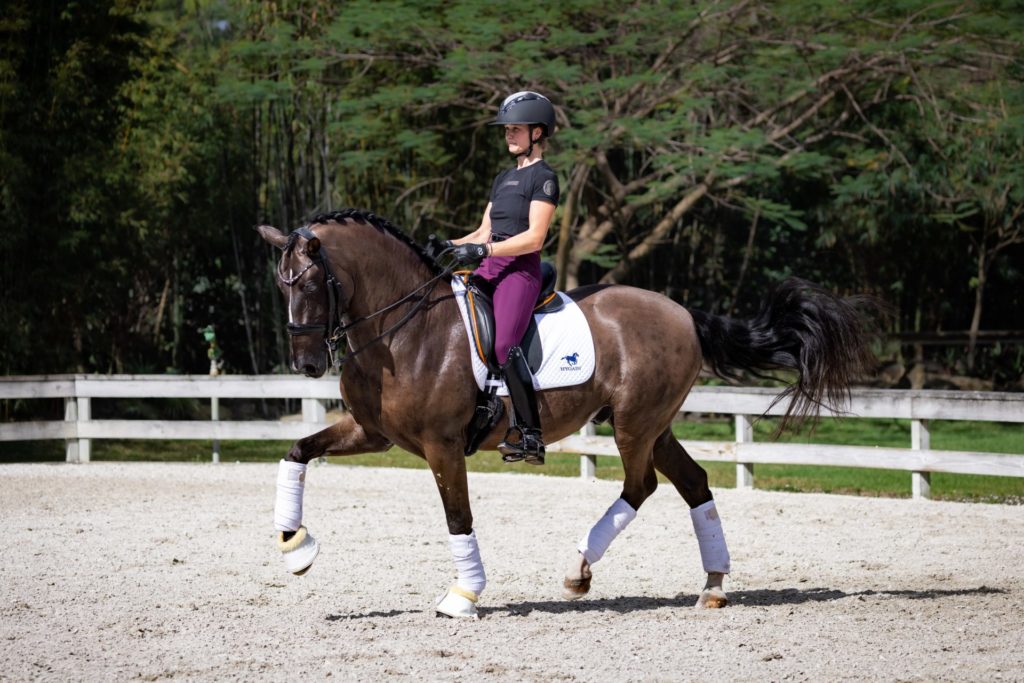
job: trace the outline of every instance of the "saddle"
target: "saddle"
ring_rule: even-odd
[[[470,275],[466,278],[467,292],[467,301],[469,305],[474,347],[480,359],[487,367],[491,374],[500,375],[500,365],[497,361],[494,350],[495,331],[492,296],[493,291],[488,282]],[[557,272],[553,264],[545,261],[541,263],[541,288],[533,310],[534,314],[556,312],[564,308],[565,304],[555,291]],[[544,359],[535,319],[531,316],[528,326],[520,345],[527,359],[531,371],[536,373]]]
[[[493,291],[487,282],[470,274],[463,276],[467,291],[466,295],[470,316],[473,346],[480,359],[489,370],[485,389],[478,391],[476,408],[473,417],[467,427],[467,441],[465,451],[467,457],[476,451],[483,440],[501,420],[505,412],[504,405],[496,393],[501,380],[501,369],[494,352],[495,329],[492,296]],[[566,305],[555,291],[556,269],[550,262],[541,262],[541,289],[533,313],[551,313],[561,310]],[[543,350],[535,319],[532,314],[520,345],[527,359],[531,372],[536,373],[543,361]]]

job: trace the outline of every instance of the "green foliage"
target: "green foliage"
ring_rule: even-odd
[[[449,237],[478,224],[493,174],[507,164],[497,131],[487,126],[504,94],[529,87],[547,93],[558,107],[558,129],[546,156],[560,174],[565,199],[576,168],[590,169],[558,215],[571,226],[561,266],[572,282],[622,281],[666,292],[687,304],[744,315],[756,307],[766,286],[788,273],[816,280],[837,291],[880,293],[895,308],[891,331],[948,329],[1024,327],[1024,239],[1019,208],[1024,204],[1023,14],[1008,0],[955,6],[912,0],[898,2],[602,3],[593,0],[523,1],[514,9],[488,2],[270,0],[102,0],[92,3],[11,1],[0,19],[0,209],[4,298],[0,318],[9,333],[0,351],[4,372],[172,370],[203,373],[208,360],[196,330],[216,322],[229,369],[260,372],[285,365],[280,305],[268,274],[274,256],[250,228],[264,221],[290,230],[314,212],[345,206],[370,207],[421,238],[431,231]],[[1019,345],[977,355],[976,372],[1019,383]]]

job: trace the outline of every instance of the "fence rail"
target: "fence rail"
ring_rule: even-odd
[[[0,441],[65,440],[67,462],[89,462],[92,439],[168,439],[213,440],[254,439],[295,440],[316,432],[326,425],[325,401],[339,398],[337,377],[314,379],[286,376],[61,375],[0,378],[0,399],[64,399],[64,421],[0,422]],[[755,464],[793,464],[880,468],[910,471],[913,497],[930,497],[930,473],[939,472],[1024,477],[1024,455],[934,450],[930,448],[929,420],[957,420],[1024,423],[1024,394],[981,392],[854,390],[846,416],[911,419],[911,447],[897,448],[753,442],[753,417],[784,414],[784,404],[772,404],[778,392],[772,389],[725,387],[695,387],[679,413],[734,414],[736,435],[733,442],[685,441],[686,449],[699,460],[736,463],[737,487],[752,487]],[[93,420],[91,400],[112,398],[191,398],[211,400],[212,421],[170,420]],[[217,421],[219,399],[301,399],[302,421]],[[581,453],[581,477],[594,476],[597,455],[619,455],[612,437],[595,436],[592,428],[549,445],[548,451]]]

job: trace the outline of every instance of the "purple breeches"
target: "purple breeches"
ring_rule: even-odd
[[[541,287],[540,262],[539,252],[514,257],[487,257],[476,270],[474,274],[494,285],[493,303],[495,323],[495,354],[499,363],[503,365],[507,362],[508,354],[511,348],[520,344],[527,327]]]

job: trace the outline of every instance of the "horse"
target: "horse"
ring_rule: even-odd
[[[439,615],[477,618],[477,602],[486,580],[473,529],[465,456],[467,426],[475,415],[477,392],[464,325],[451,286],[450,272],[407,235],[384,218],[367,211],[348,209],[316,216],[288,235],[266,224],[256,229],[264,240],[281,251],[276,281],[286,301],[292,370],[314,378],[324,375],[342,337],[348,346],[340,375],[340,393],[348,409],[337,423],[294,443],[280,465],[275,520],[279,545],[291,570],[300,575],[310,567],[320,547],[302,525],[301,508],[306,463],[325,454],[339,456],[384,451],[395,445],[427,461],[441,497],[458,579],[434,606]],[[849,387],[871,362],[869,312],[861,297],[839,297],[812,283],[790,277],[768,294],[755,316],[741,320],[688,309],[658,293],[628,286],[600,284],[578,287],[565,294],[580,307],[593,332],[596,370],[584,384],[539,392],[538,403],[544,438],[551,443],[577,432],[589,421],[611,423],[624,472],[621,495],[572,551],[563,583],[563,596],[575,600],[590,591],[594,565],[658,485],[660,471],[689,506],[706,577],[695,607],[718,608],[728,604],[723,578],[731,570],[728,549],[706,473],[672,434],[671,424],[705,363],[718,376],[729,379],[781,370],[795,377],[775,400],[789,399],[780,429],[816,421],[822,408],[837,410],[849,397]],[[509,426],[504,416],[483,440],[479,448],[493,451]]]

